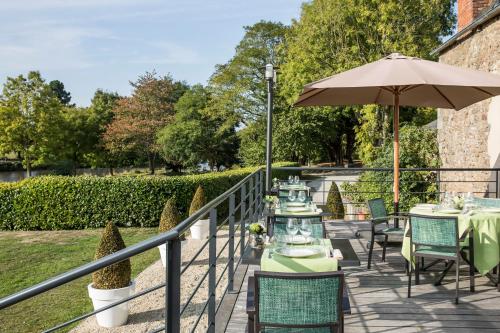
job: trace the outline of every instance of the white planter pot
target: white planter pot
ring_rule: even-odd
[[[165,244],[158,246],[158,247],[160,254],[161,260],[164,268],[165,266],[166,268],[166,244]],[[185,241],[181,241],[181,249],[187,242],[187,240],[183,240]]]
[[[193,239],[199,240],[208,238],[209,234],[209,231],[210,223],[209,219],[201,219],[203,220],[199,220],[194,224],[190,227],[191,237]]]
[[[130,286],[117,289],[97,289],[92,287],[92,283],[88,285],[88,289],[89,295],[92,300],[93,304],[95,310],[111,304],[132,295],[135,289],[135,281],[132,281]],[[96,314],[98,324],[103,327],[115,327],[123,325],[127,322],[128,316],[128,302],[126,302],[109,309]]]

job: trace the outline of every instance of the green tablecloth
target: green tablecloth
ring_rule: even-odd
[[[307,186],[302,184],[294,184],[290,185],[286,184],[288,185],[280,185],[279,189],[285,191],[292,190],[299,191],[303,190],[304,191],[308,191],[311,189]]]
[[[317,217],[321,216],[322,212],[322,210],[318,208],[315,210],[302,211],[298,212],[279,209],[275,209],[275,213],[274,211],[275,216],[306,216]]]
[[[305,246],[318,247],[322,249],[321,253],[317,255],[304,258],[294,258],[282,256],[276,253],[272,254],[272,258],[269,258],[269,249],[264,250],[261,260],[261,270],[265,271],[284,272],[292,272],[299,273],[316,272],[337,271],[338,267],[338,263],[337,260],[326,255],[326,250],[332,247],[329,239],[321,239],[321,245],[303,245]]]
[[[486,274],[500,263],[500,213],[486,213],[479,210],[469,214],[447,214],[414,208],[409,213],[431,216],[458,216],[459,232],[461,237],[467,228],[472,227],[474,236],[474,256],[475,266],[482,275]],[[410,241],[409,237],[405,237],[403,241],[402,252],[403,256],[408,260],[410,259]]]

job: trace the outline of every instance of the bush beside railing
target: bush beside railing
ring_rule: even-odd
[[[74,177],[56,176],[36,177],[12,184],[0,184],[0,228],[8,230],[43,230],[76,229],[104,227],[109,220],[120,226],[151,227],[158,226],[163,207],[168,198],[175,196],[179,211],[186,217],[192,197],[198,185],[202,185],[209,200],[218,196],[254,171],[257,167],[251,167],[221,172],[194,175],[163,177],[165,176],[144,177],[122,176],[111,177],[79,176]],[[286,178],[290,171],[273,171],[273,177]],[[296,166],[296,163],[283,162],[274,164],[275,167]]]

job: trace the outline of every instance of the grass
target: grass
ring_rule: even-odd
[[[93,260],[95,250],[99,241],[102,228],[92,230],[31,232],[0,232],[0,298],[8,295]],[[87,293],[87,284],[92,281],[89,275],[8,308],[0,311],[0,332],[37,332],[51,327],[77,316],[92,310],[92,305]],[[156,228],[121,228],[121,232],[126,244],[131,245],[148,238],[157,233]],[[158,250],[154,249],[140,255],[131,258],[132,270],[132,276],[134,277],[153,262],[159,259]]]

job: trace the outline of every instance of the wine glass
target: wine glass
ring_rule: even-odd
[[[310,219],[303,219],[301,223],[300,229],[300,233],[304,236],[306,240],[309,238],[312,233],[312,225]]]
[[[305,191],[302,191],[302,190],[298,192],[298,200],[303,203],[304,201],[305,203],[306,197]]]
[[[300,182],[299,176],[297,174],[294,178],[295,185],[296,183],[298,185]]]
[[[291,218],[289,218],[287,222],[286,230],[291,239],[293,240],[294,236],[297,234],[299,230],[298,223],[297,219]]]
[[[474,201],[473,197],[473,193],[471,192],[467,192],[464,197],[464,202],[463,209],[466,213],[467,212],[472,208]]]
[[[290,202],[294,202],[296,198],[295,192],[294,190],[290,190],[288,194],[288,198]]]
[[[288,184],[291,185],[292,185],[294,181],[294,177],[291,175],[289,175],[288,178]]]

